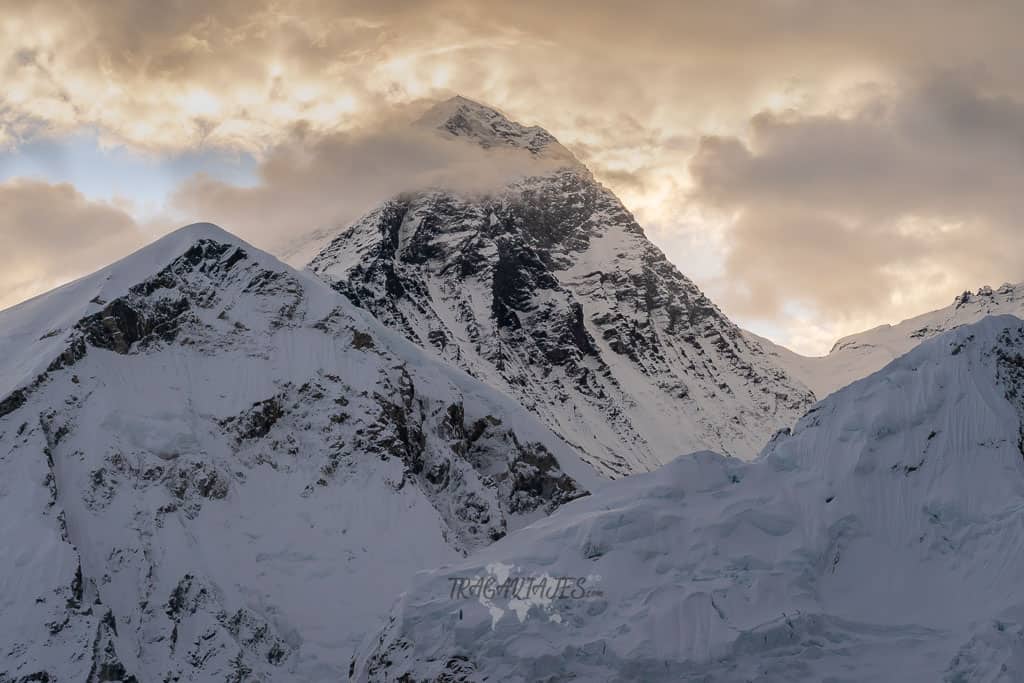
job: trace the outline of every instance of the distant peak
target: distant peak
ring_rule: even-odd
[[[526,126],[511,120],[499,110],[462,96],[458,95],[433,106],[417,121],[417,125],[438,130],[447,135],[473,141],[485,148],[510,147],[528,150],[532,155],[575,161],[574,157],[546,130],[538,126]]]
[[[472,111],[477,111],[484,112],[504,118],[504,114],[497,109],[460,95],[456,95],[448,99],[440,102],[432,107],[433,110],[453,112],[461,108]]]
[[[432,106],[419,120],[418,124],[448,130],[455,135],[459,133],[448,129],[448,123],[462,119],[471,120],[486,124],[497,125],[520,125],[514,123],[498,110],[460,95],[457,95]]]
[[[1024,283],[1018,284],[1004,283],[998,289],[994,289],[990,286],[983,286],[973,293],[968,290],[957,296],[954,300],[954,306],[958,308],[963,305],[976,301],[990,301],[998,298],[1007,299],[1017,299],[1024,290]]]

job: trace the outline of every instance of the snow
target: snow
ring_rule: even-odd
[[[292,269],[213,225],[187,227],[86,278],[1,313],[0,401],[20,391],[24,399],[0,411],[0,553],[9,561],[0,578],[0,681],[45,672],[51,681],[86,680],[90,670],[128,671],[139,680],[210,680],[249,675],[263,681],[344,679],[354,645],[376,627],[414,571],[454,561],[491,538],[536,520],[556,504],[511,491],[516,458],[551,454],[556,459],[538,486],[568,473],[581,493],[603,485],[576,452],[514,402],[455,369],[438,363],[313,277]],[[135,324],[117,301],[148,322],[147,335],[119,349]],[[479,436],[462,436],[463,425],[481,425]],[[168,317],[181,299],[189,304],[178,317]]]
[[[156,241],[124,260],[8,309],[0,312],[0,347],[6,351],[0,364],[0,397],[7,394],[39,373],[65,345],[70,326],[89,313],[99,311],[102,307],[92,302],[96,299],[110,299],[151,274],[171,260],[169,255],[183,252],[187,246],[201,238],[238,240],[222,229],[209,223],[197,223],[182,228]]]
[[[0,683],[27,680],[347,680],[406,680],[794,680],[1009,681],[1024,677],[1024,284],[966,293],[945,309],[845,338],[824,358],[806,358],[738,329],[650,243],[624,206],[544,130],[512,122],[493,108],[459,97],[436,106],[418,124],[488,147],[509,147],[554,162],[551,174],[523,179],[487,198],[428,191],[390,201],[343,232],[300,273],[212,224],[190,225],[89,276],[0,313]],[[578,599],[489,596],[452,600],[451,578],[583,577],[594,593]],[[332,237],[322,231],[292,249],[296,259]],[[381,318],[351,304],[343,294],[361,297]]]
[[[894,325],[885,325],[838,340],[828,355],[821,357],[805,357],[751,333],[744,333],[764,347],[779,365],[814,391],[817,398],[823,398],[854,381],[870,374],[894,359],[906,353],[923,341],[962,325],[974,323],[989,315],[1012,315],[1024,318],[1024,284],[1018,285],[1005,284],[996,289],[981,287],[976,293],[964,292],[948,307],[923,314]]]
[[[620,480],[454,565],[416,576],[383,632],[363,641],[357,680],[433,679],[446,672],[457,681],[516,681],[582,679],[594,681],[759,680],[1018,680],[1024,674],[1018,636],[1024,629],[1024,461],[1019,447],[1022,375],[1014,360],[1024,349],[1024,324],[1014,317],[994,317],[931,340],[875,374],[833,394],[802,418],[791,434],[779,435],[753,463],[703,452],[680,458],[657,471]],[[509,611],[505,601],[451,600],[450,577],[487,575],[494,567],[508,567],[517,576],[596,577],[601,597],[556,600],[555,609],[536,607],[521,621],[510,612],[493,624],[494,607]]]
[[[436,190],[395,198],[346,228],[308,265],[309,269],[427,351],[512,396],[584,453],[586,460],[608,477],[650,470],[686,452],[707,447],[749,459],[776,430],[788,426],[812,400],[811,391],[789,375],[758,343],[750,340],[653,246],[620,201],[581,167],[564,167],[555,172],[518,181],[491,196],[480,197]]]
[[[500,147],[512,147],[526,150],[541,158],[573,164],[578,163],[573,155],[548,132],[539,126],[525,126],[510,120],[498,110],[461,96],[456,96],[437,104],[425,113],[416,123],[419,127],[439,130],[445,135],[471,140],[485,148]]]

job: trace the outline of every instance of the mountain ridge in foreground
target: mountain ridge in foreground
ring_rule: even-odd
[[[485,195],[435,189],[396,196],[345,229],[311,261],[308,268],[387,325],[442,359],[511,395],[579,448],[595,468],[611,477],[652,469],[684,452],[705,448],[750,458],[774,431],[791,423],[812,401],[814,395],[733,323],[651,243],[624,205],[544,129],[512,122],[496,110],[463,98],[453,98],[429,111],[418,124],[458,141],[474,143],[485,149],[523,150],[539,160],[537,172]]]
[[[657,472],[623,479],[451,567],[417,576],[382,633],[363,642],[356,680],[519,681],[542,680],[819,680],[1010,681],[1024,676],[1024,524],[1024,321],[1007,316],[989,318],[941,335],[817,404],[788,432],[780,433],[751,464],[706,452],[680,458]],[[451,599],[454,577],[509,576],[586,577],[600,592],[592,598],[555,600]]]
[[[0,475],[0,541],[7,563],[0,579],[0,681],[139,680],[341,680],[347,675],[352,647],[383,614],[414,571],[454,560],[586,493],[599,482],[574,451],[510,399],[431,359],[311,276],[294,270],[213,225],[191,225],[107,268],[0,314]]]

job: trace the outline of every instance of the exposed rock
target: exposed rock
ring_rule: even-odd
[[[652,244],[624,206],[545,131],[508,121],[499,112],[458,98],[440,106],[423,120],[447,134],[471,140],[485,147],[508,146],[527,150],[538,158],[538,172],[487,196],[465,196],[440,190],[406,194],[391,199],[342,232],[311,261],[310,268],[355,303],[434,354],[510,394],[588,454],[590,462],[610,476],[651,469],[681,453],[706,447],[750,457],[777,429],[788,425],[814,400],[811,393],[770,359],[757,342],[748,339]]]
[[[294,270],[211,226],[198,226],[175,233],[100,273],[0,314],[0,338],[11,329],[37,345],[0,358],[0,378],[36,377],[22,386],[5,386],[0,408],[0,518],[18,520],[8,538],[18,559],[0,588],[0,681],[343,680],[356,642],[380,619],[412,573],[488,544],[585,491],[597,480],[574,451],[509,398],[443,365],[393,335],[315,277]]]

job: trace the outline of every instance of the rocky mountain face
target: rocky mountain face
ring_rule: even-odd
[[[512,400],[429,358],[312,276],[296,271],[213,226],[199,225],[183,229],[102,271],[0,314],[0,531],[5,567],[0,576],[0,681],[251,681],[344,680],[354,644],[378,622],[414,571],[453,561],[587,493],[597,479],[575,452]]]
[[[948,307],[923,314],[894,325],[885,325],[840,339],[825,357],[804,357],[749,333],[745,334],[768,351],[779,365],[812,389],[820,399],[856,380],[875,372],[894,359],[908,352],[922,342],[963,325],[971,324],[991,315],[1012,315],[1024,318],[1024,284],[1004,284],[997,289],[987,286],[979,288],[976,292],[964,291]]]
[[[485,147],[525,151],[537,159],[538,173],[481,196],[436,189],[395,197],[343,231],[308,265],[311,270],[381,321],[440,358],[512,396],[585,453],[586,460],[609,477],[650,470],[680,454],[703,448],[750,458],[778,428],[789,425],[813,400],[813,395],[727,317],[651,243],[623,204],[545,130],[513,123],[496,111],[457,97],[428,113],[420,123],[448,136]]]
[[[1024,322],[1005,315],[936,336],[871,376],[836,392],[806,413],[791,431],[782,432],[750,463],[706,453],[683,457],[656,472],[623,479],[455,565],[419,575],[397,605],[386,629],[362,648],[354,677],[360,681],[534,681],[538,680],[751,681],[1010,681],[1024,678]],[[553,588],[558,578],[572,579],[568,589]]]
[[[1024,322],[994,313],[1022,314],[1024,290],[1010,286],[962,295],[950,308],[842,340],[824,359],[806,359],[738,329],[652,245],[624,206],[545,130],[512,122],[496,111],[457,97],[429,112],[420,124],[444,136],[532,159],[536,171],[483,195],[437,189],[397,196],[342,232],[301,273],[210,224],[191,225],[86,278],[0,314],[0,683],[189,681],[882,680],[1010,681],[1024,678]]]

